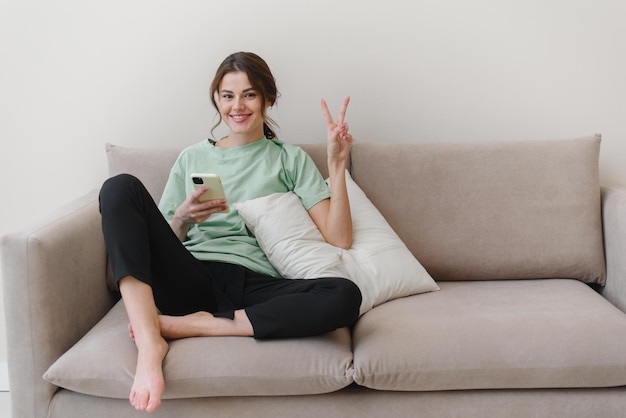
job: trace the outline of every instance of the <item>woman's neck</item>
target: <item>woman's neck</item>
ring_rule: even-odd
[[[258,137],[254,136],[241,136],[235,135],[231,134],[217,142],[216,146],[224,148],[232,148],[246,145],[257,141],[265,137],[262,135]]]

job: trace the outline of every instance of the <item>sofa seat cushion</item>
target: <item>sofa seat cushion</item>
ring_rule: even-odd
[[[423,391],[481,389],[608,387],[626,385],[626,315],[580,281],[564,279],[463,282],[440,282],[440,291],[394,300],[378,307],[361,317],[353,331],[355,382],[372,389],[407,391]]]
[[[163,367],[166,383],[164,399],[224,396],[255,396],[316,394],[336,391],[352,383],[352,359],[350,334],[346,327],[317,337],[279,340],[258,340],[242,337],[189,338],[170,342],[170,349],[164,361]],[[129,395],[136,366],[137,351],[127,332],[128,318],[121,301],[86,335],[51,366],[44,377],[49,383],[77,392],[96,396],[126,399]]]

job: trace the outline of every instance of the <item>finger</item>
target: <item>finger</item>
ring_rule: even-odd
[[[209,189],[205,186],[202,186],[197,189],[192,190],[190,194],[191,201],[197,201],[200,196]]]
[[[344,123],[337,126],[340,128],[339,133],[339,137],[343,139],[344,138],[349,134],[349,130],[348,125],[347,123]]]
[[[336,125],[332,131],[330,133],[331,136],[335,138],[340,138],[344,135],[345,129],[345,125]]]
[[[220,209],[224,207],[223,206],[227,204],[227,203],[226,199],[216,199],[210,201],[211,204],[209,208],[211,209],[220,208]]]
[[[323,98],[321,101],[321,105],[324,116],[327,124],[330,125],[334,123],[332,116],[333,115],[331,115],[326,102]]]
[[[341,124],[344,122],[345,116],[349,102],[350,102],[350,98],[349,96],[344,99],[344,100],[340,109],[339,115],[337,120],[337,124]]]
[[[213,211],[216,209],[222,209],[227,203],[226,199],[213,199],[215,200],[210,200],[202,202],[194,206],[199,212],[208,212]]]

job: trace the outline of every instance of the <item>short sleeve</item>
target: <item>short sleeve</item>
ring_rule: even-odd
[[[175,163],[172,167],[159,204],[159,209],[168,222],[172,221],[175,212],[179,205],[186,199],[186,194],[184,172],[181,165],[182,153],[177,159]]]
[[[284,163],[287,176],[293,184],[293,191],[299,198],[307,211],[316,204],[325,199],[330,198],[330,191],[320,172],[310,156],[303,150],[299,147],[287,144],[285,144]]]

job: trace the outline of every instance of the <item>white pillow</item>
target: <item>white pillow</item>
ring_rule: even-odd
[[[239,203],[233,204],[248,227],[255,235],[259,244],[270,261],[282,276],[286,278],[345,277],[347,273],[342,263],[342,249],[328,244],[302,205],[298,197],[292,192],[286,193],[277,193]]]
[[[437,284],[412,254],[360,188],[346,172],[353,225],[353,245],[348,251],[327,244],[298,198],[293,192],[275,194],[239,203],[233,204],[250,230],[254,233],[261,247],[270,261],[284,278],[346,277],[356,283],[362,292],[363,300],[360,311],[361,315],[378,305],[392,299],[440,289]]]

